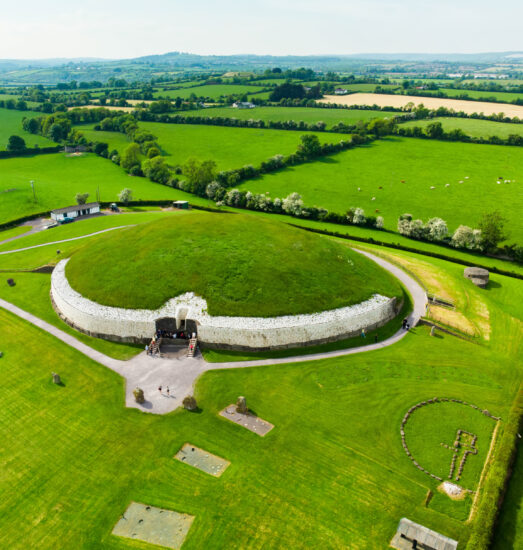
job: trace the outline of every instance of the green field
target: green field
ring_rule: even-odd
[[[520,214],[523,208],[523,196],[519,189],[519,182],[523,180],[523,150],[519,148],[444,142],[404,138],[389,138],[310,163],[290,168],[243,183],[240,188],[259,193],[269,192],[272,197],[284,197],[293,192],[299,192],[308,206],[316,205],[341,213],[353,206],[362,207],[368,215],[383,215],[386,228],[396,230],[398,216],[406,212],[424,220],[435,216],[443,218],[452,230],[461,224],[474,226],[483,212],[498,208],[508,220],[512,240],[520,241],[523,234],[523,221]],[[500,176],[512,182],[498,185],[495,180]]]
[[[482,300],[490,312],[492,339],[488,346],[468,343],[447,335],[434,339],[426,328],[417,328],[398,344],[380,351],[329,360],[206,373],[198,382],[196,393],[201,415],[179,411],[162,417],[123,408],[124,390],[121,378],[51,337],[0,310],[4,341],[3,373],[11,382],[0,389],[5,411],[0,422],[7,427],[0,452],[0,489],[4,497],[0,504],[0,525],[3,543],[9,548],[25,550],[28,541],[37,539],[42,550],[60,547],[120,549],[145,545],[111,536],[111,529],[132,500],[196,515],[183,549],[269,547],[315,548],[321,546],[378,550],[387,546],[401,517],[407,517],[454,538],[464,547],[471,527],[466,521],[472,499],[454,503],[435,489],[438,484],[412,466],[402,448],[398,430],[404,413],[414,403],[439,395],[467,400],[505,418],[522,372],[518,360],[521,344],[519,322],[510,315],[521,315],[521,282],[494,275],[489,293],[467,286],[471,297]],[[219,480],[189,468],[171,458],[186,441],[232,461],[230,467]],[[239,396],[243,394],[256,413],[276,426],[264,439],[218,417],[216,413]],[[462,426],[462,414],[440,416],[436,412],[426,418],[427,425],[452,432]],[[464,287],[461,267],[429,260],[444,271],[447,281]],[[504,531],[499,548],[517,548],[520,541],[513,527]],[[65,386],[51,384],[50,371],[59,371]],[[423,503],[428,489],[435,493],[427,508]],[[439,452],[439,448],[426,448],[423,453]],[[241,505],[248,494],[248,506]]]
[[[158,141],[162,148],[168,154],[167,159],[170,164],[184,164],[189,158],[194,157],[200,160],[206,160],[211,159],[216,161],[218,170],[223,170],[239,168],[247,164],[258,165],[262,162],[277,154],[288,155],[297,151],[301,135],[312,132],[265,129],[237,128],[199,125],[154,123],[150,122],[141,122],[140,127],[148,130],[158,137]],[[320,132],[316,134],[322,143],[337,143],[348,136]]]
[[[428,124],[438,121],[442,123],[443,129],[447,132],[457,129],[461,129],[466,134],[473,137],[487,138],[491,136],[496,136],[506,139],[510,134],[519,135],[523,135],[523,124],[507,123],[497,122],[485,120],[479,120],[467,118],[447,117],[438,117],[433,119],[414,121],[409,121],[401,125],[407,127],[417,126],[425,128]]]
[[[523,93],[505,92],[487,91],[467,90],[447,88],[441,88],[439,91],[444,92],[448,97],[452,98],[466,94],[471,98],[478,100],[482,98],[495,98],[497,102],[503,103],[504,102],[508,103],[518,99],[523,99]],[[435,95],[438,91],[424,90],[423,93]]]
[[[154,222],[100,236],[73,255],[66,268],[68,278],[73,288],[95,302],[115,307],[157,309],[170,299],[186,292],[193,292],[207,300],[209,315],[265,317],[316,312],[359,303],[378,293],[389,297],[402,295],[402,291],[396,281],[372,262],[339,244],[316,235],[275,222],[234,214],[195,213],[182,213]]]
[[[103,158],[90,154],[79,157],[67,157],[61,153],[0,160],[0,191],[7,191],[0,194],[0,221],[4,222],[34,213],[46,212],[52,209],[75,204],[75,194],[87,192],[91,195],[89,200],[96,200],[97,187],[99,188],[101,201],[116,201],[118,193],[125,188],[132,188],[134,200],[147,199],[177,199],[181,196],[179,191],[168,187],[153,183],[144,178],[128,176],[120,167]],[[34,200],[30,185],[31,180],[35,181],[36,203]]]
[[[27,147],[33,147],[36,145],[40,147],[52,146],[56,144],[45,137],[27,132],[22,128],[22,122],[24,118],[37,117],[42,115],[40,113],[29,111],[20,111],[0,108],[0,150],[6,150],[8,140],[11,135],[18,135],[24,139]]]
[[[175,98],[179,97],[183,99],[187,99],[193,94],[199,98],[209,98],[215,100],[225,96],[234,95],[252,94],[263,90],[263,86],[258,86],[231,84],[218,84],[214,85],[208,85],[189,87],[185,87],[180,89],[163,91],[158,91],[153,94],[155,98],[161,97],[164,98]]]
[[[258,107],[251,109],[238,109],[231,107],[217,107],[215,108],[210,108],[181,112],[179,114],[189,117],[194,116],[234,118],[242,120],[257,120],[282,122],[291,120],[297,122],[302,121],[311,124],[321,121],[325,122],[329,128],[340,122],[347,124],[355,124],[359,121],[366,122],[375,118],[395,117],[397,113],[384,111],[316,108],[296,107]]]

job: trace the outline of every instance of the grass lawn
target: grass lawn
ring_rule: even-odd
[[[510,134],[523,135],[523,124],[509,123],[505,123],[475,119],[451,117],[439,117],[429,120],[410,121],[400,125],[408,127],[414,126],[425,127],[432,122],[438,121],[442,123],[443,129],[447,132],[457,129],[461,129],[468,135],[472,137],[478,137],[487,138],[491,136],[497,136],[501,138],[507,138]]]
[[[512,241],[520,242],[523,235],[523,194],[519,191],[523,177],[523,148],[443,142],[404,138],[388,138],[364,147],[360,147],[310,163],[290,168],[243,183],[240,187],[258,193],[269,192],[271,197],[284,197],[293,192],[300,192],[306,205],[316,205],[341,213],[353,206],[363,208],[367,215],[383,215],[386,227],[396,231],[398,215],[408,212],[417,218],[442,217],[453,231],[460,223],[475,227],[481,214],[498,208],[508,220],[507,226]],[[499,175],[513,182],[509,184],[496,184]]]
[[[38,155],[0,160],[0,222],[4,222],[24,216],[74,204],[76,193],[88,192],[91,200],[95,200],[97,188],[99,188],[101,201],[114,201],[118,199],[118,193],[125,188],[132,188],[134,200],[147,199],[180,199],[188,195],[169,187],[154,183],[145,178],[128,176],[121,168],[110,161],[91,154],[79,157],[67,157],[62,154]],[[36,191],[37,202],[33,202],[33,196],[29,181],[34,179]],[[195,203],[209,203],[191,195],[190,202]]]
[[[276,222],[232,214],[180,213],[175,216],[101,236],[89,242],[71,258],[66,271],[72,287],[85,296],[99,303],[117,307],[156,309],[175,296],[192,291],[205,298],[211,315],[270,317],[280,315],[316,312],[359,303],[378,293],[389,297],[401,295],[401,288],[395,279],[366,258],[333,241]]]
[[[258,86],[231,84],[232,85],[222,84],[218,84],[216,85],[207,85],[191,87],[185,87],[180,89],[154,92],[153,96],[156,98],[171,98],[171,99],[179,97],[187,100],[192,94],[199,98],[208,98],[216,100],[224,96],[255,93],[263,90],[263,86]]]
[[[26,225],[22,226],[19,226],[9,229],[2,231],[0,231],[0,242],[4,241],[13,237],[21,235],[25,233],[31,229],[31,227]]]
[[[252,120],[275,121],[279,122],[292,120],[298,122],[315,123],[321,121],[325,122],[329,128],[340,122],[348,124],[354,124],[360,121],[366,122],[375,118],[395,117],[396,113],[384,111],[315,108],[297,107],[256,107],[252,109],[238,109],[231,107],[217,107],[215,108],[208,108],[191,111],[180,112],[179,114],[189,117],[194,116],[236,118],[242,120]],[[332,140],[337,139],[333,135]]]
[[[6,150],[9,137],[15,135],[22,137],[25,141],[27,147],[31,148],[37,145],[40,147],[53,146],[56,144],[45,137],[27,132],[22,128],[22,122],[24,118],[40,117],[42,113],[27,111],[22,111],[0,108],[0,150]],[[0,96],[0,101],[5,96]]]
[[[388,545],[400,518],[405,516],[466,544],[470,525],[465,522],[471,500],[457,503],[436,492],[437,483],[414,467],[403,452],[399,432],[401,419],[410,405],[434,396],[448,396],[470,401],[505,419],[520,378],[521,326],[511,313],[521,316],[521,282],[493,275],[494,286],[486,291],[474,289],[490,309],[494,337],[489,345],[471,344],[446,335],[435,340],[426,328],[418,328],[395,346],[377,351],[336,359],[266,367],[209,372],[200,379],[195,392],[201,414],[179,411],[162,417],[125,409],[122,379],[48,335],[0,310],[3,335],[1,369],[8,382],[0,388],[4,411],[0,421],[4,440],[0,450],[0,527],[4,546],[24,549],[36,539],[42,550],[60,547],[119,549],[146,546],[112,536],[110,532],[131,500],[196,515],[183,549],[275,547],[310,548],[325,546],[380,550]],[[276,427],[263,439],[217,416],[217,412],[240,396],[244,394],[250,407]],[[231,465],[219,480],[182,464],[172,457],[186,441],[231,461]],[[462,426],[462,415],[427,415],[427,430],[436,427],[451,432]],[[508,530],[502,548],[518,547],[515,533]],[[61,387],[51,384],[51,371],[59,372],[65,384]],[[423,505],[428,489],[436,493],[428,506]],[[447,278],[460,277],[451,268]]]
[[[497,102],[503,102],[507,103],[519,99],[523,99],[523,94],[521,93],[510,92],[465,90],[446,88],[442,88],[441,91],[445,93],[449,97],[457,97],[466,94],[471,98],[478,100],[485,98],[495,98]],[[431,93],[430,89],[423,92]],[[433,94],[438,93],[435,90]]]

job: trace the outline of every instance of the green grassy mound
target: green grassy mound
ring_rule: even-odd
[[[359,303],[377,293],[388,296],[400,296],[401,288],[397,281],[373,262],[339,243],[283,224],[242,215],[199,213],[177,213],[167,218],[105,235],[86,245],[73,255],[67,267],[67,275],[73,288],[85,296],[101,304],[129,308],[158,308],[171,298],[190,290],[206,298],[210,315],[270,316],[316,312]]]

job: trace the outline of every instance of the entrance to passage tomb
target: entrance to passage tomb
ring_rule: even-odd
[[[162,318],[156,320],[155,326],[157,331],[176,332],[177,328],[177,320],[174,318]]]

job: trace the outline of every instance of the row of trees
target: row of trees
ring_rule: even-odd
[[[499,244],[508,238],[505,228],[506,219],[497,211],[483,214],[478,223],[478,228],[474,229],[465,225],[460,225],[451,236],[445,221],[440,218],[431,218],[425,223],[420,219],[413,219],[412,214],[404,214],[399,217],[397,228],[400,234],[413,239],[448,244],[456,248],[487,252],[489,253],[497,251]],[[520,255],[523,251],[522,247],[510,247],[513,257]]]

